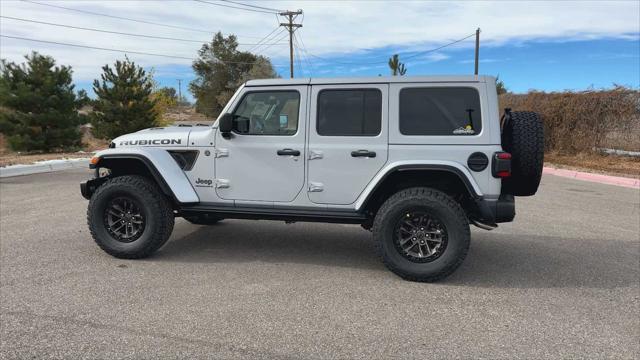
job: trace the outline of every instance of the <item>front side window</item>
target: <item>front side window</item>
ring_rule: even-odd
[[[430,88],[405,88],[400,91],[400,111],[399,116],[400,132],[404,135],[452,135],[461,136],[478,134],[481,130],[481,113],[479,93],[476,89],[465,87],[432,87]]]
[[[380,134],[382,118],[382,95],[379,89],[350,89],[348,90],[322,90],[318,95],[317,129],[317,133],[322,136],[375,136]]]
[[[297,132],[298,126],[298,121],[300,97],[298,91],[260,91],[247,93],[243,98],[233,114],[235,120],[239,120],[248,121],[248,131],[243,131],[242,135],[293,135]]]

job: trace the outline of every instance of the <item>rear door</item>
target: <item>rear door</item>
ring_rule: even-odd
[[[312,85],[311,98],[308,152],[308,192],[310,200],[314,203],[344,205],[353,204],[361,192],[387,161],[388,149],[388,84],[356,84],[352,85]]]

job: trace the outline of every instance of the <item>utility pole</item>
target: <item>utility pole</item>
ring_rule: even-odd
[[[280,26],[284,27],[288,30],[289,34],[289,39],[290,61],[290,77],[293,78],[294,76],[294,71],[293,58],[294,54],[293,45],[293,34],[297,28],[302,27],[302,24],[294,24],[293,22],[294,16],[301,15],[303,10],[298,10],[296,11],[288,11],[279,13],[279,15],[286,17],[288,21],[287,23],[280,23]]]
[[[179,107],[182,102],[181,87],[181,83],[182,79],[177,79],[178,85],[179,85],[178,94],[178,105],[177,109],[180,109],[180,107]],[[179,121],[183,119],[182,118],[181,110],[177,110],[179,111],[178,115],[178,119]]]
[[[478,75],[479,67],[479,50],[480,32],[480,28],[477,28],[476,33],[475,55],[475,69],[474,74],[477,75]]]

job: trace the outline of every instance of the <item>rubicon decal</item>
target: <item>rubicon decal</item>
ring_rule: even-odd
[[[122,146],[130,146],[161,145],[177,145],[181,144],[181,139],[155,139],[151,140],[133,140],[121,141],[119,145]]]

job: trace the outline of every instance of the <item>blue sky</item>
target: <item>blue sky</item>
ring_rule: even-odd
[[[245,3],[282,9],[304,9],[304,16],[296,20],[304,24],[298,34],[306,52],[301,50],[301,69],[296,65],[296,75],[323,77],[388,75],[386,60],[392,53],[399,53],[407,64],[409,75],[450,74],[468,74],[473,72],[473,37],[435,52],[421,53],[466,36],[481,28],[480,73],[501,76],[511,91],[524,92],[530,89],[550,91],[611,87],[613,83],[639,88],[640,84],[640,1],[302,1],[244,1]],[[146,68],[154,70],[156,80],[163,86],[177,87],[177,78],[183,79],[183,93],[188,95],[186,83],[194,77],[190,65],[200,45],[197,41],[207,41],[216,30],[237,34],[241,43],[252,44],[276,30],[280,21],[276,15],[228,8],[191,1],[58,1],[47,3],[68,8],[64,9],[29,2],[4,0],[0,4],[0,15],[16,18],[123,32],[197,40],[190,43],[141,38],[70,29],[0,17],[0,31],[2,35],[88,46],[179,56],[175,59],[129,53],[129,57]],[[23,55],[33,50],[53,56],[61,64],[73,66],[77,87],[90,90],[92,80],[99,76],[101,66],[124,57],[122,53],[6,38],[0,38],[0,57],[21,63]],[[270,57],[283,77],[288,77],[288,51],[286,35],[276,31],[270,40],[278,45],[257,47],[254,52]],[[72,9],[172,25],[167,27],[77,12]],[[242,45],[241,50],[252,49],[254,45]]]
[[[531,89],[548,91],[579,90],[590,88],[607,88],[617,84],[636,88],[640,87],[640,41],[623,39],[600,39],[596,40],[560,41],[547,42],[541,41],[529,41],[514,45],[493,46],[481,47],[480,58],[480,74],[499,75],[511,92],[525,92]],[[350,65],[326,64],[332,61],[347,63],[357,63],[360,58],[363,62],[373,59],[384,59],[390,55],[389,49],[376,49],[359,56],[354,56],[347,54],[328,57],[329,61],[310,59],[313,69],[303,61],[301,75],[324,77],[389,75],[388,66],[382,60],[380,64],[364,65]],[[459,47],[437,52],[428,59],[407,60],[408,75],[461,74],[472,74],[474,69],[474,48]],[[159,80],[167,86],[176,86],[176,73],[184,79],[191,79],[193,75],[189,66],[169,66],[157,70]],[[282,77],[288,76],[288,68],[280,67],[279,72]]]

